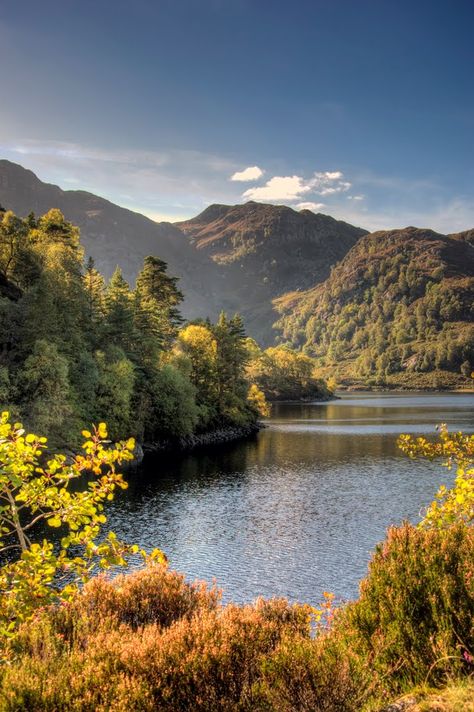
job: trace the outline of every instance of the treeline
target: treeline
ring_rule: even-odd
[[[107,284],[90,259],[85,264],[78,229],[66,220],[59,210],[54,209],[37,219],[34,215],[22,220],[9,211],[0,210],[0,405],[26,423],[30,429],[49,435],[53,443],[74,445],[77,434],[85,424],[107,420],[112,439],[133,435],[145,442],[174,438],[231,424],[244,425],[255,422],[264,399],[257,387],[250,388],[245,372],[248,360],[243,323],[239,315],[229,319],[224,313],[216,324],[206,322],[184,325],[178,308],[183,298],[175,279],[167,274],[166,263],[155,257],[147,257],[132,290],[118,267]]]

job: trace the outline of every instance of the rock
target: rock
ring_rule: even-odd
[[[416,697],[411,695],[396,701],[381,709],[380,712],[408,712],[416,706],[420,700]]]
[[[196,449],[216,446],[252,436],[265,426],[261,422],[246,426],[228,426],[204,433],[190,435],[176,440],[169,440],[143,444],[143,450],[144,456],[164,452],[189,452]]]

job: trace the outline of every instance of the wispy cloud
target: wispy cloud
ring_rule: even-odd
[[[454,197],[454,198],[442,200],[435,208],[403,207],[393,207],[375,206],[371,208],[366,207],[363,202],[338,203],[328,212],[334,217],[372,231],[400,228],[411,226],[432,229],[443,234],[447,234],[461,231],[472,228],[474,224],[474,201]]]
[[[381,176],[365,171],[353,171],[347,176],[340,170],[309,172],[306,176],[291,172],[271,176],[261,184],[250,187],[242,193],[242,182],[228,177],[260,167],[254,165],[242,170],[242,163],[228,157],[192,150],[171,149],[161,151],[113,150],[67,142],[28,140],[7,142],[0,139],[0,158],[6,158],[34,171],[41,180],[55,183],[63,188],[88,190],[123,206],[143,213],[156,220],[179,220],[192,217],[213,202],[233,204],[251,199],[280,204],[287,204],[297,209],[323,210],[328,214],[371,230],[410,225],[429,227],[443,233],[460,231],[474,226],[474,198],[473,194],[454,195],[443,185],[427,176],[420,179],[408,179],[402,176]]]
[[[256,166],[250,166],[241,171],[235,172],[230,178],[231,181],[244,181],[242,182],[251,181],[259,180],[258,179],[263,176],[264,172],[260,167]]]
[[[19,163],[35,172],[40,179],[58,184],[63,187],[87,190],[109,199],[125,207],[145,213],[154,219],[182,219],[190,217],[200,211],[211,202],[237,202],[239,198],[236,186],[232,189],[226,187],[229,183],[223,179],[238,167],[234,161],[212,154],[191,150],[146,151],[134,150],[111,150],[65,142],[25,140],[14,142],[0,142],[0,156]]]
[[[298,203],[295,207],[299,210],[309,210],[315,212],[320,210],[325,207],[325,203],[319,203],[308,201],[306,202],[302,202]]]

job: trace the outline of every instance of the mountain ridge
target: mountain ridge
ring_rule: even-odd
[[[169,273],[180,278],[180,286],[186,297],[183,307],[183,315],[189,319],[210,317],[215,319],[221,309],[231,313],[242,312],[249,334],[269,345],[273,340],[272,324],[277,317],[272,304],[273,298],[293,288],[304,289],[328,276],[331,268],[366,231],[330,217],[305,211],[298,212],[290,208],[253,202],[231,206],[212,204],[193,219],[176,223],[159,223],[83,190],[63,190],[57,186],[43,182],[31,171],[8,161],[0,160],[0,203],[23,217],[31,211],[41,214],[53,207],[61,209],[66,218],[79,226],[86,252],[95,259],[98,269],[108,277],[119,264],[128,282],[133,283],[145,256],[153,254],[168,262]],[[198,232],[212,237],[205,246],[196,236]]]

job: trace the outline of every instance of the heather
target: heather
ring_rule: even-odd
[[[38,611],[33,620],[23,626],[11,647],[11,663],[3,668],[3,710],[99,710],[309,710],[335,712],[377,709],[384,703],[418,686],[444,687],[448,682],[469,676],[474,671],[474,531],[463,524],[445,529],[426,530],[407,525],[392,529],[374,554],[358,600],[340,609],[334,609],[330,600],[319,610],[275,599],[242,606],[221,604],[217,590],[198,583],[187,583],[184,577],[159,564],[110,580],[103,577],[94,578],[70,602]]]

